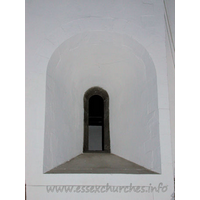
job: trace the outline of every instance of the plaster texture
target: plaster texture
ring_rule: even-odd
[[[164,1],[165,9],[166,7],[165,12],[166,36],[166,41],[167,69],[168,81],[169,99],[170,119],[171,136],[172,152],[173,165],[174,171],[174,176],[175,174],[175,1],[173,0],[167,0],[169,1]]]
[[[165,37],[164,6],[162,0],[128,0],[124,1],[118,0],[104,0],[100,1],[80,0],[35,1],[27,0],[26,5],[26,173],[27,199],[93,199],[123,199],[170,200],[174,190],[173,181],[170,118]],[[111,152],[137,164],[160,173],[155,175],[95,174],[43,174],[47,171],[82,153],[83,141],[83,96],[86,90],[95,85],[104,88],[110,95],[110,130]],[[143,185],[157,185],[161,182],[168,187],[166,192],[123,193],[106,193],[98,195],[91,193],[49,193],[45,190],[47,185],[104,185],[108,183],[114,185],[127,185],[131,183],[136,186]]]
[[[82,153],[83,145],[83,118],[84,114],[83,107],[83,103],[84,93],[90,88],[94,86],[99,86],[107,91],[109,95],[110,129],[111,152],[122,157],[159,173],[161,172],[160,150],[158,112],[158,100],[155,68],[151,58],[143,46],[133,39],[125,35],[114,33],[108,33],[104,31],[92,31],[82,33],[71,38],[60,45],[56,50],[49,61],[47,73],[46,98],[46,107],[44,155],[44,172],[45,172]],[[115,44],[113,37],[118,41],[122,41],[121,45]],[[75,41],[76,48],[73,46]]]

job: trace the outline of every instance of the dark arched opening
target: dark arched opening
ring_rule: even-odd
[[[91,151],[103,151],[104,149],[104,145],[103,134],[104,136],[103,123],[104,105],[104,103],[102,97],[98,95],[94,95],[90,97],[89,102],[89,120],[88,141],[88,150]]]
[[[84,96],[84,141],[83,152],[110,152],[110,144],[109,123],[109,97],[107,92],[101,88],[97,87],[93,87],[86,91],[85,95]]]

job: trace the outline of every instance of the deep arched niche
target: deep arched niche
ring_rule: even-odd
[[[136,40],[127,35],[113,32],[99,31],[88,31],[72,37],[63,42],[54,52],[48,64],[46,78],[45,126],[44,141],[43,170],[46,172],[63,163],[79,155],[83,152],[84,137],[83,136],[84,131],[83,98],[86,90],[94,86],[100,86],[109,92],[109,120],[110,138],[110,148],[112,153],[156,172],[161,173],[160,140],[159,119],[164,120],[159,114],[158,99],[162,100],[162,92],[159,94],[157,90],[157,85],[160,80],[157,81],[157,76],[154,63],[146,48]],[[117,41],[112,39],[117,37]]]
[[[99,87],[92,87],[85,92],[84,99],[84,139],[83,152],[93,152],[89,150],[89,101],[92,96],[96,95],[100,96],[103,100],[104,108],[103,114],[102,135],[102,152],[110,153],[110,141],[109,122],[109,97],[107,92],[103,89]]]

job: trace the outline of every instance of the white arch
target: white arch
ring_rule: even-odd
[[[46,109],[45,126],[44,149],[44,172],[74,157],[82,152],[83,138],[83,117],[82,113],[83,105],[82,98],[87,88],[97,85],[106,89],[111,97],[110,109],[111,143],[111,150],[116,154],[143,166],[157,172],[161,171],[158,113],[157,81],[155,68],[152,60],[145,48],[135,40],[127,35],[113,32],[103,31],[87,31],[76,35],[64,41],[53,53],[49,61],[47,69],[46,96]]]

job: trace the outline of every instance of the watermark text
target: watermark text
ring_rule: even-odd
[[[111,185],[107,183],[106,185],[50,185],[46,186],[46,191],[49,193],[55,193],[53,192],[60,193],[64,192],[67,193],[105,193],[109,192],[116,193],[129,193],[133,192],[138,193],[153,193],[151,192],[159,193],[163,193],[167,191],[168,187],[168,185],[164,185],[162,182],[157,185],[158,186],[153,186],[151,183],[147,186],[135,186],[130,183],[129,185],[121,186],[117,186]]]

